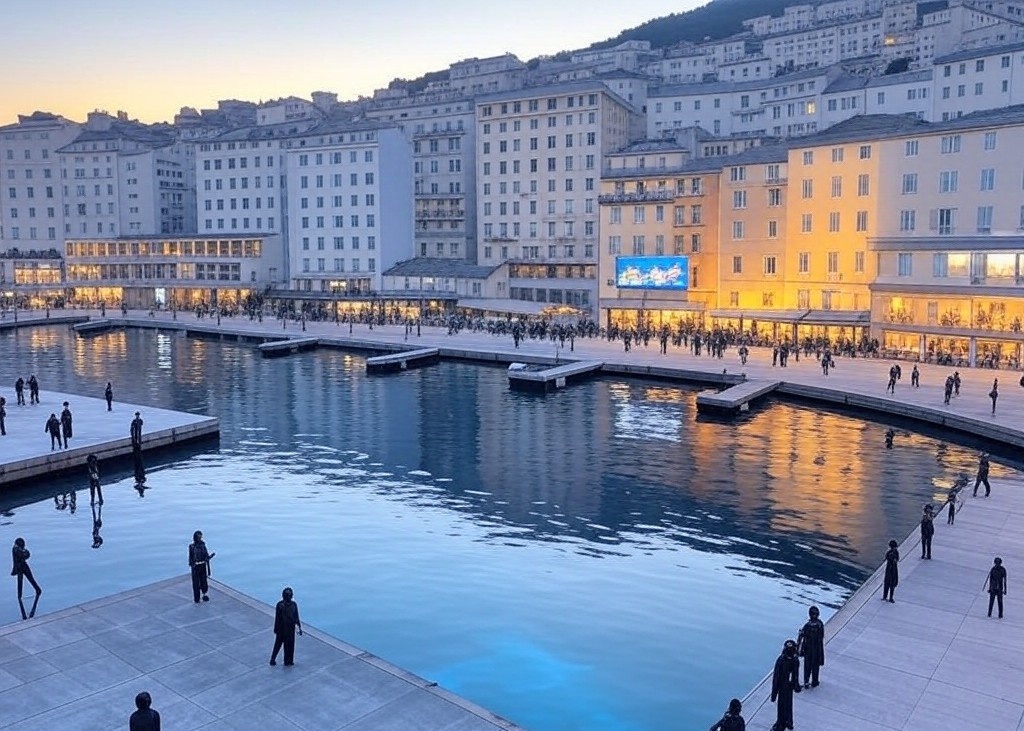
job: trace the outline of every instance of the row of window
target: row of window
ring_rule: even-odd
[[[78,282],[120,280],[132,281],[153,280],[241,281],[241,264],[190,263],[155,263],[151,264],[72,264],[67,267],[67,282]]]
[[[317,250],[326,250],[327,237],[320,236],[313,242],[310,237],[302,237],[301,244],[301,248],[306,251],[310,250],[313,244]],[[341,236],[333,236],[332,240],[333,250],[345,250],[345,237]],[[349,245],[351,250],[359,250],[361,243],[359,236],[352,236],[349,240]],[[376,249],[376,236],[368,236],[366,239],[366,248],[371,251]]]
[[[560,99],[556,97],[547,98],[544,105],[545,111],[555,111],[561,108],[570,108],[589,106],[596,106],[598,102],[598,94],[592,93],[585,95],[571,95],[561,99],[563,104],[559,104]],[[523,101],[514,101],[497,104],[487,104],[480,107],[480,116],[489,117],[497,113],[502,115],[523,113]],[[542,100],[532,99],[525,102],[527,112],[536,112],[540,110]]]
[[[667,254],[678,255],[689,254],[698,254],[702,252],[702,236],[699,232],[688,235],[675,235],[673,238],[671,251],[666,251],[666,236],[658,234],[653,237],[653,255],[659,256]],[[647,237],[643,235],[633,235],[631,255],[647,255]],[[614,235],[608,237],[608,253],[613,256],[622,255],[622,236]]]
[[[582,112],[575,117],[571,114],[565,116],[564,126],[574,126],[574,122],[579,125],[587,124],[592,125],[597,123],[597,112],[589,112],[585,122]],[[540,118],[533,118],[528,121],[528,129],[532,131],[540,130]],[[497,128],[497,134],[507,134],[510,128],[508,122],[499,122]],[[558,120],[556,116],[548,116],[546,126],[550,129],[558,127]],[[493,128],[492,123],[488,122],[482,125],[482,134],[486,136],[492,134]],[[514,133],[522,131],[522,124],[520,120],[514,120],[511,124],[511,131]]]
[[[703,204],[690,205],[689,225],[703,225]],[[678,226],[687,225],[686,205],[673,206],[673,223]],[[646,212],[647,206],[639,205],[633,207],[633,224],[645,224],[647,216]],[[618,225],[622,223],[622,206],[610,206],[609,211],[609,224]],[[661,222],[665,220],[666,206],[657,204],[654,208],[654,222]],[[746,196],[743,190],[744,195],[742,199],[745,208]],[[769,200],[775,200],[770,195]],[[778,199],[781,200],[781,191]],[[734,202],[738,199],[734,198]]]
[[[523,245],[520,249],[520,258],[528,260],[541,258],[541,247],[536,245]],[[562,256],[566,258],[574,258],[576,249],[575,244],[564,244],[562,248]],[[488,244],[483,247],[483,260],[488,261],[493,261],[495,246]],[[594,243],[585,243],[583,247],[584,258],[593,259],[595,254]],[[510,246],[506,244],[499,247],[500,261],[506,261],[510,260]],[[559,248],[556,244],[547,245],[547,258],[552,259],[559,258]],[[592,279],[596,274],[587,274]]]
[[[258,239],[229,239],[223,240],[147,241],[70,241],[65,244],[65,252],[68,257],[98,257],[179,256],[215,257],[222,258],[259,258],[262,254],[262,241]]]
[[[508,215],[510,209],[512,215],[520,215],[522,208],[520,201],[511,201],[511,209],[508,202],[499,200],[497,209],[500,216]],[[563,215],[576,215],[576,199],[564,199]],[[591,215],[596,213],[595,199],[587,197],[584,201],[583,213]],[[557,215],[557,201],[551,198],[547,202],[546,215]],[[529,215],[538,215],[538,201],[532,200],[527,202],[526,210]],[[495,206],[490,200],[483,204],[483,215],[487,217],[491,216]]]
[[[360,258],[354,258],[349,260],[348,269],[346,269],[346,259],[342,258],[333,258],[333,269],[328,270],[327,265],[328,260],[325,258],[318,258],[314,260],[309,258],[302,258],[302,273],[319,272],[332,272],[343,273],[347,271],[356,272],[362,271]],[[369,258],[367,261],[367,272],[376,272],[376,258]]]
[[[513,222],[510,229],[509,223],[501,222],[495,227],[493,223],[484,223],[484,239],[518,239],[521,235],[522,228],[520,222]],[[558,233],[557,222],[551,221],[545,224],[546,238],[554,238],[561,236],[569,239],[577,235],[576,221],[564,221],[561,235]],[[596,223],[592,221],[584,221],[583,236],[592,237],[596,235]],[[533,239],[538,237],[538,222],[528,222],[528,238]]]

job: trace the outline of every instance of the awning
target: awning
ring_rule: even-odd
[[[694,302],[682,301],[634,298],[604,298],[599,300],[600,309],[619,310],[676,311],[703,312],[705,308],[705,304],[701,302]]]
[[[553,303],[527,301],[523,300],[490,298],[486,299],[460,298],[457,304],[459,308],[467,309],[487,313],[538,316]]]
[[[800,320],[800,324],[814,325],[859,326],[868,326],[870,322],[870,311],[849,311],[827,310],[809,310]]]
[[[730,319],[742,319],[747,322],[754,321],[777,322],[795,324],[807,314],[808,310],[740,310],[718,309],[709,311],[711,318]]]

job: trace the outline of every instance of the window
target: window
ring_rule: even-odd
[[[996,132],[985,132],[984,138],[983,149],[987,151],[994,150],[996,149]]]
[[[939,192],[942,193],[956,193],[958,189],[958,171],[940,171]]]
[[[798,257],[798,273],[803,274],[809,273],[809,266],[810,252],[799,252]]]
[[[993,206],[979,206],[977,209],[977,233],[990,233],[992,228],[993,212]]]
[[[863,274],[865,269],[865,251],[855,251],[854,267],[854,271],[859,274]]]
[[[736,255],[732,259],[732,274],[742,274],[742,256]]]
[[[734,221],[732,224],[732,240],[740,240],[744,239],[744,221]]]
[[[961,135],[952,135],[950,136],[943,136],[941,139],[941,153],[946,154],[959,153],[961,150]]]
[[[870,193],[870,176],[867,174],[860,174],[858,177],[858,186],[857,193],[858,197],[867,197]]]
[[[899,253],[897,256],[897,274],[901,277],[908,277],[912,275],[912,254],[908,253]]]
[[[743,190],[733,192],[733,209],[739,210],[747,208],[747,192]]]
[[[831,198],[840,198],[842,195],[842,176],[833,176],[831,180]]]
[[[862,145],[859,149],[859,159],[866,160],[871,158],[871,151],[872,149],[870,145]]]
[[[781,206],[781,188],[770,188],[768,191],[768,203],[769,207],[777,207]]]
[[[980,191],[990,191],[994,190],[995,184],[995,168],[986,168],[981,171]]]
[[[932,276],[936,278],[944,278],[948,277],[948,254],[944,253],[935,253],[932,260],[933,266],[933,271]]]
[[[830,233],[835,233],[839,232],[840,228],[840,213],[835,211],[829,213],[829,229],[828,229]]]
[[[827,253],[827,270],[828,274],[837,274],[839,271],[839,252],[835,251],[831,251]]]
[[[736,167],[730,167],[730,182],[740,182],[745,181],[746,177],[746,168],[741,166]]]
[[[918,155],[919,151],[919,140],[909,140],[905,142],[905,156],[909,157],[913,157]]]
[[[777,262],[777,256],[771,255],[769,256],[765,256],[763,260],[763,271],[766,276],[773,276],[776,274]]]
[[[916,173],[904,173],[902,180],[902,194],[906,195],[915,194],[918,192],[918,177]]]
[[[956,213],[956,209],[952,208],[941,208],[936,211],[936,227],[940,235],[951,235],[955,233]]]
[[[803,165],[808,166],[813,165],[813,159],[814,155],[813,151],[808,150],[803,152],[802,157],[802,161]]]
[[[868,227],[868,211],[862,210],[857,212],[856,217],[856,232],[866,232]]]
[[[813,228],[813,223],[812,214],[808,213],[801,214],[801,233],[811,233]]]
[[[832,162],[835,163],[842,163],[844,158],[844,149],[840,147],[838,148],[832,148],[831,152]]]
[[[813,179],[803,179],[802,182],[801,194],[803,199],[811,199],[813,196]]]

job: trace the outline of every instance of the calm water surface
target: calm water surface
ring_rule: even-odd
[[[975,452],[903,432],[894,451],[881,450],[885,426],[788,405],[774,405],[734,424],[697,421],[693,392],[653,382],[596,380],[546,398],[511,393],[503,370],[453,363],[386,377],[367,378],[363,357],[329,350],[267,361],[250,348],[145,332],[114,333],[84,340],[59,327],[0,334],[0,383],[5,394],[18,374],[37,373],[44,388],[100,397],[108,379],[121,399],[221,417],[221,444],[171,455],[153,467],[144,499],[134,491],[127,466],[106,469],[101,548],[94,549],[85,476],[47,481],[1,499],[0,544],[23,534],[32,550],[34,572],[45,588],[40,613],[187,572],[186,547],[194,530],[203,529],[215,559],[214,577],[272,604],[285,584],[293,585],[305,620],[538,731],[707,728],[734,695],[743,695],[768,671],[783,639],[796,633],[813,601],[829,615],[881,561],[889,537],[903,538],[915,525],[922,506],[975,466]],[[0,602],[0,623],[19,618],[11,585]],[[59,509],[52,495],[77,488],[78,510]]]

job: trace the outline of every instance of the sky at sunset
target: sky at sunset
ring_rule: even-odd
[[[336,91],[343,100],[369,94],[397,77],[412,78],[465,58],[493,56],[509,51],[524,59],[589,45],[649,19],[703,5],[706,0],[646,0],[640,4],[613,0],[523,0],[514,3],[473,0],[372,0],[357,4],[347,0],[177,0],[172,3],[120,0],[6,2],[0,14],[5,36],[0,50],[0,125],[16,121],[16,115],[43,109],[81,121],[93,109],[123,110],[145,122],[169,121],[181,106],[214,108],[218,99],[262,100],[292,95],[308,98],[312,90]]]

